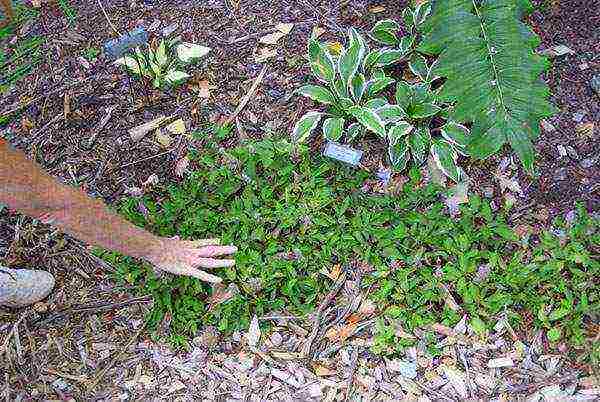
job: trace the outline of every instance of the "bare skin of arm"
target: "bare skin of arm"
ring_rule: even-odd
[[[238,250],[232,246],[220,246],[217,239],[190,241],[158,237],[136,226],[108,210],[105,204],[86,195],[83,191],[62,184],[43,171],[37,164],[29,160],[21,152],[11,149],[5,141],[0,139],[0,202],[7,204],[11,208],[32,217],[48,221],[66,233],[87,243],[104,248],[117,251],[126,255],[147,260],[157,268],[174,274],[192,276],[208,282],[221,282],[220,278],[202,271],[197,267],[212,268],[234,266],[234,259],[219,259],[214,257],[232,254]]]

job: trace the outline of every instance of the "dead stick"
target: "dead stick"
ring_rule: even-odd
[[[249,101],[251,97],[255,94],[258,87],[264,78],[267,69],[267,65],[265,64],[262,69],[249,91],[246,95],[242,100],[232,115],[225,120],[224,124],[227,125],[231,123],[236,117],[244,108]]]

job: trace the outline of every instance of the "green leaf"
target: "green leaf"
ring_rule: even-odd
[[[164,67],[166,66],[168,62],[168,58],[166,48],[166,44],[165,39],[161,40],[156,52],[156,60],[157,62],[160,67]]]
[[[420,165],[425,162],[431,136],[428,128],[424,127],[418,127],[408,138],[408,143],[413,157],[418,165]]]
[[[429,70],[426,59],[416,52],[411,59],[409,63],[409,67],[412,73],[418,77],[423,81],[426,81]]]
[[[375,98],[370,100],[365,103],[365,107],[375,110],[379,108],[388,104],[387,100],[384,98]]]
[[[555,327],[552,327],[547,333],[547,337],[550,342],[558,342],[561,338],[561,331],[559,328]]]
[[[364,74],[359,73],[354,76],[351,85],[351,89],[352,95],[354,99],[359,104],[365,92],[366,88],[366,80]]]
[[[411,86],[407,82],[403,81],[398,81],[396,88],[395,97],[396,103],[405,109],[409,106],[413,94]]]
[[[399,24],[395,21],[391,19],[384,19],[386,20],[381,20],[377,22],[374,26],[372,30],[374,31],[381,30],[391,31],[396,32],[400,30],[401,28]]]
[[[481,337],[485,336],[487,333],[487,329],[485,324],[478,316],[474,316],[471,320],[469,324],[475,333]]]
[[[424,22],[431,12],[431,4],[427,1],[419,4],[418,4],[413,13],[413,20],[415,25],[420,25]]]
[[[386,124],[389,123],[397,122],[408,116],[400,106],[387,104],[376,109],[378,114]]]
[[[389,49],[385,49],[378,52],[379,56],[375,62],[374,65],[378,67],[383,67],[395,64],[399,62],[403,61],[406,56],[407,52],[403,50]]]
[[[386,133],[385,129],[385,125],[383,121],[374,110],[363,107],[357,106],[351,107],[349,111],[357,120],[360,123],[364,126],[369,130],[377,134],[382,137],[385,137]]]
[[[469,141],[469,129],[463,125],[453,121],[448,121],[444,126],[440,127],[441,134],[449,143],[453,144],[456,148],[460,149],[464,149],[467,145]]]
[[[456,163],[457,159],[457,156],[451,145],[444,140],[434,139],[431,148],[431,153],[434,160],[439,169],[448,177],[457,183],[460,181],[460,171]]]
[[[352,123],[348,128],[346,132],[346,139],[349,143],[362,136],[365,132],[365,127],[359,123]]]
[[[135,74],[139,75],[143,75],[143,70],[144,62],[140,61],[136,58],[128,56],[123,57],[118,59],[112,64],[125,66],[129,71]]]
[[[371,36],[377,41],[386,45],[394,46],[398,43],[398,39],[395,32],[397,32],[400,28],[398,24],[394,20],[387,20],[379,21],[373,28],[371,32]]]
[[[405,169],[407,165],[410,155],[408,151],[409,147],[408,147],[406,139],[400,138],[395,141],[390,141],[388,147],[388,156],[391,164],[396,171],[401,171]]]
[[[317,78],[327,83],[333,82],[335,75],[335,67],[333,59],[326,47],[320,44],[316,39],[312,38],[309,40],[308,51],[311,70]]]
[[[343,132],[344,122],[344,118],[329,118],[324,121],[323,126],[323,133],[325,138],[330,141],[338,141],[341,137]]]
[[[362,62],[363,54],[364,49],[360,40],[358,37],[359,35],[354,28],[349,28],[348,35],[350,39],[348,49],[343,52],[340,56],[338,64],[338,68],[342,81],[346,87],[349,87]]]
[[[180,61],[184,63],[192,63],[205,56],[211,51],[211,48],[187,42],[183,42],[177,45],[176,50],[177,55]]]
[[[400,140],[400,138],[404,137],[411,133],[414,128],[412,125],[404,121],[400,121],[391,126],[388,132],[388,138],[390,142],[396,142]]]
[[[410,7],[406,7],[403,11],[402,13],[402,17],[406,28],[412,31],[413,30],[415,26],[414,15],[413,11]]]
[[[392,78],[388,77],[383,78],[378,78],[373,80],[369,80],[367,84],[367,97],[370,98],[378,94],[390,85],[396,81]]]
[[[398,46],[398,49],[406,53],[406,54],[410,53],[415,43],[415,36],[411,35],[410,36],[406,36],[402,38],[401,38],[400,42]]]
[[[301,95],[309,98],[318,102],[325,104],[331,104],[335,103],[335,98],[333,94],[326,88],[322,86],[314,85],[305,85],[297,90],[297,93]]]
[[[338,98],[349,98],[348,86],[345,84],[343,80],[339,79],[335,79],[333,82],[333,89],[335,93]]]
[[[381,50],[377,49],[372,51],[368,53],[363,62],[363,69],[366,71],[370,70],[370,69],[376,65],[383,50]]]
[[[418,50],[427,54],[440,54],[434,73],[447,79],[439,96],[442,101],[456,102],[451,117],[454,121],[473,122],[468,148],[469,153],[476,157],[485,158],[498,151],[507,141],[521,159],[524,167],[529,171],[533,171],[534,155],[532,142],[539,134],[539,120],[553,114],[557,109],[548,102],[549,92],[548,86],[538,78],[549,68],[549,60],[533,52],[541,40],[521,19],[524,6],[512,0],[496,0],[492,2],[477,2],[462,0],[438,0],[431,15],[423,25],[423,40]]]
[[[441,109],[441,108],[431,103],[418,103],[420,104],[415,104],[408,108],[408,114],[414,119],[422,119],[436,115]]]
[[[312,111],[302,116],[296,124],[293,131],[292,137],[296,143],[302,143],[306,141],[310,136],[319,123],[323,115],[323,113]]]

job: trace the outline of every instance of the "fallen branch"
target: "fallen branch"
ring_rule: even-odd
[[[267,69],[267,65],[265,64],[262,69],[258,76],[251,87],[249,91],[242,100],[232,115],[225,120],[224,124],[227,125],[234,121],[237,116],[245,107],[249,101],[251,97],[253,97],[258,87],[264,78]]]

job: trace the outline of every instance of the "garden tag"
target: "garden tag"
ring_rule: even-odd
[[[357,166],[361,159],[363,154],[363,151],[355,149],[351,147],[345,146],[335,142],[329,141],[326,146],[323,155],[342,162],[355,166]]]
[[[139,27],[115,39],[111,40],[104,45],[105,53],[111,58],[115,59],[120,57],[129,50],[136,47],[144,45],[148,42],[148,34],[143,27]]]

